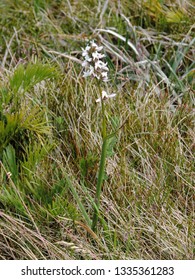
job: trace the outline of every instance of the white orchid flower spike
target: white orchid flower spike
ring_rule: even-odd
[[[113,93],[111,94],[107,94],[107,92],[106,91],[102,91],[102,98],[98,98],[96,101],[96,103],[102,102],[100,101],[102,100],[106,100],[110,98],[113,98],[117,95]]]

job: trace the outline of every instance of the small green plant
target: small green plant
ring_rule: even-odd
[[[39,101],[35,95],[36,87],[41,83],[56,76],[55,68],[46,64],[36,63],[30,63],[26,66],[20,64],[11,75],[7,77],[7,82],[4,83],[0,89],[0,160],[6,171],[0,182],[0,191],[4,194],[1,199],[2,203],[4,207],[17,208],[21,210],[19,198],[12,189],[8,188],[9,182],[11,177],[12,183],[25,193],[35,193],[35,190],[29,188],[28,180],[32,180],[33,176],[32,175],[37,168],[38,163],[43,159],[54,146],[50,138],[52,129],[47,117],[47,111],[41,106]],[[26,181],[26,183],[21,183],[21,180]],[[24,202],[27,203],[28,199]]]
[[[116,97],[116,94],[107,94],[106,90],[101,90],[101,82],[108,82],[108,70],[107,64],[100,60],[106,56],[101,53],[103,47],[98,45],[92,40],[83,50],[82,54],[85,60],[81,65],[86,68],[83,77],[88,77],[92,76],[98,80],[98,86],[100,93],[100,97],[95,101],[101,104],[102,120],[102,143],[100,163],[99,168],[97,182],[95,200],[95,204],[93,218],[91,227],[94,232],[96,232],[99,213],[100,203],[100,197],[101,193],[102,185],[105,175],[104,176],[105,170],[105,165],[107,154],[108,140],[114,136],[114,134],[108,134],[107,130],[106,109],[105,101],[110,98]]]

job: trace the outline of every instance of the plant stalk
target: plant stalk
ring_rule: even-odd
[[[104,175],[105,165],[106,157],[107,143],[107,139],[106,137],[103,141],[101,155],[99,170],[97,185],[96,190],[96,194],[95,201],[96,207],[94,207],[94,212],[92,224],[92,229],[95,233],[97,229],[98,216],[99,216],[100,198],[101,192],[103,179]]]
[[[96,207],[94,207],[94,213],[92,223],[92,229],[95,233],[97,230],[97,225],[99,213],[100,203],[100,198],[103,180],[104,176],[105,164],[106,159],[107,141],[107,136],[106,121],[105,110],[104,99],[103,101],[102,96],[101,94],[101,98],[102,116],[102,136],[103,140],[101,152],[101,156],[99,170],[97,183],[96,190],[95,203]]]

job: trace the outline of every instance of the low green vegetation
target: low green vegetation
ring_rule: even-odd
[[[105,1],[85,0],[81,1],[1,0],[0,7],[1,16],[0,21],[1,31],[0,44],[0,259],[195,259],[195,156],[195,117],[194,74],[195,34],[193,1],[165,1],[160,0],[134,1]],[[106,90],[110,93],[116,93],[116,97],[105,102],[107,128],[109,132],[118,131],[107,143],[105,172],[104,172],[97,229],[94,233],[91,228],[102,143],[101,121],[102,123],[101,104],[96,103],[100,89],[94,79],[83,79],[82,50],[90,39],[103,46],[109,70],[109,79]]]

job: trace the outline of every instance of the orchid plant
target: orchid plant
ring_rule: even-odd
[[[99,213],[100,203],[100,198],[105,169],[106,155],[108,140],[110,138],[114,135],[112,134],[107,134],[106,115],[104,102],[108,99],[113,98],[117,95],[115,93],[109,94],[104,90],[100,90],[100,95],[98,99],[96,99],[96,103],[100,103],[102,111],[102,144],[100,164],[98,174],[97,184],[96,189],[95,204],[93,217],[92,224],[92,230],[95,232],[97,229],[97,225]],[[85,78],[89,77],[93,77],[99,81],[99,86],[103,82],[108,82],[108,74],[109,70],[106,63],[101,60],[106,56],[102,52],[104,46],[98,46],[93,40],[87,44],[86,49],[82,49],[82,55],[84,58],[82,65],[85,70],[83,76]]]

